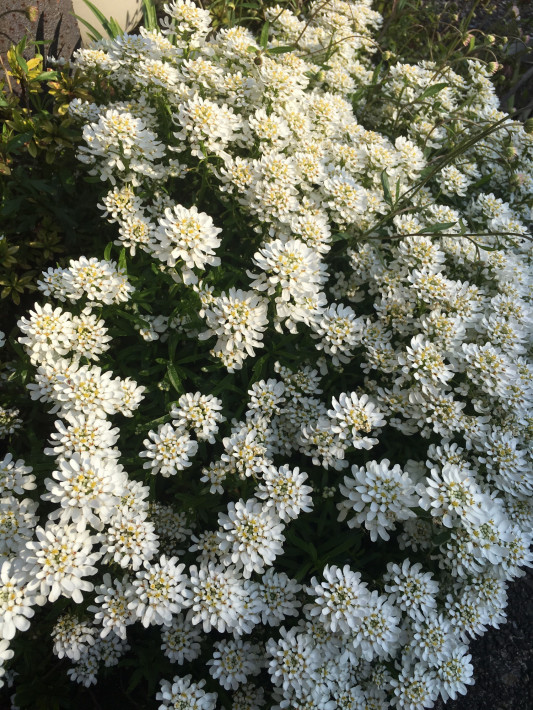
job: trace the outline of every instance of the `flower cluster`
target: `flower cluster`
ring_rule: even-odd
[[[102,184],[101,211],[118,235],[103,259],[85,256],[43,274],[38,286],[44,299],[17,323],[29,370],[28,401],[49,425],[37,478],[15,449],[0,462],[0,660],[10,661],[9,641],[30,627],[36,605],[62,603],[49,642],[56,656],[71,660],[70,679],[85,686],[97,683],[99,667],[115,665],[133,638],[146,638],[169,662],[186,668],[160,683],[159,708],[210,708],[231,695],[233,709],[431,708],[437,697],[454,698],[473,682],[469,641],[505,620],[506,585],[533,564],[532,441],[533,366],[530,357],[533,322],[530,227],[533,220],[533,135],[500,111],[487,68],[472,58],[452,68],[396,61],[387,69],[375,61],[375,34],[382,22],[368,0],[312,2],[307,19],[279,6],[269,9],[265,48],[242,26],[213,31],[209,13],[189,0],[172,0],[160,29],[101,41],[76,53],[73,65],[110,91],[99,104],[74,100],[69,113],[84,128],[79,160]],[[0,409],[0,432],[17,445],[18,412]],[[502,156],[511,145],[512,191]],[[494,124],[493,134],[475,141],[476,132]],[[377,76],[381,89],[364,110]],[[459,134],[471,147],[457,150]]]

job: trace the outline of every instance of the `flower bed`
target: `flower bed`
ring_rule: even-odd
[[[13,446],[0,464],[2,495],[2,658],[22,676],[14,702],[31,707],[23,667],[28,645],[41,638],[48,666],[63,658],[69,678],[86,689],[115,676],[127,683],[111,695],[133,703],[131,692],[147,692],[142,708],[424,708],[464,693],[473,680],[468,641],[505,620],[506,585],[531,563],[531,456],[533,369],[529,356],[532,323],[531,250],[533,133],[500,111],[490,78],[494,67],[469,58],[453,66],[378,59],[375,36],[382,19],[368,1],[315,3],[304,18],[274,6],[259,38],[241,26],[212,32],[209,13],[187,0],[171,2],[161,29],[104,41],[77,53],[73,64],[94,83],[96,102],[72,100],[69,113],[84,127],[78,155],[83,170],[102,184],[101,218],[115,225],[116,239],[106,249],[44,272],[37,285],[43,297],[18,322],[18,366],[28,372],[29,425],[4,409],[0,425]]]

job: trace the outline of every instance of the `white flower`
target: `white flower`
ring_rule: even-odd
[[[456,640],[449,619],[442,614],[438,614],[434,611],[428,613],[423,621],[413,621],[411,625],[412,639],[408,646],[410,652],[420,660],[426,663],[433,668],[437,667],[446,657],[456,644]]]
[[[261,620],[263,624],[268,624],[272,626],[277,626],[284,620],[286,616],[297,616],[301,604],[296,595],[301,591],[302,586],[282,572],[277,572],[271,566],[262,577],[259,588],[259,597],[262,603]]]
[[[285,385],[279,381],[271,378],[266,381],[264,379],[254,383],[248,393],[250,396],[250,401],[248,405],[247,417],[261,416],[270,418],[274,414],[281,414],[281,405],[287,400],[284,396],[285,390]]]
[[[232,109],[225,104],[221,106],[215,102],[200,97],[197,92],[192,98],[181,103],[173,118],[175,123],[181,126],[181,130],[174,133],[174,137],[181,143],[185,140],[189,142],[192,155],[201,158],[205,157],[206,153],[218,153],[224,151],[228,143],[236,139],[242,123],[241,117],[234,113]]]
[[[334,632],[338,630],[348,634],[360,626],[362,617],[366,614],[370,596],[366,583],[361,582],[361,573],[352,571],[347,564],[342,570],[335,565],[326,565],[322,572],[325,582],[319,582],[315,576],[310,580],[311,586],[305,591],[316,597],[313,604],[308,611],[311,616],[318,616],[325,628]]]
[[[454,375],[453,369],[445,363],[442,351],[433,343],[425,338],[423,334],[418,334],[411,339],[410,346],[406,346],[406,351],[398,356],[398,363],[402,366],[401,370],[407,375],[409,375],[424,385],[431,386],[440,383],[446,384]]]
[[[164,214],[159,220],[156,236],[158,243],[154,248],[154,253],[157,258],[173,268],[181,260],[189,270],[194,268],[205,269],[207,265],[216,266],[220,265],[220,259],[215,255],[215,251],[220,245],[221,241],[217,236],[222,230],[214,226],[212,218],[208,215],[200,211],[194,206],[188,209],[180,205],[176,205],[172,208],[166,208]],[[196,277],[191,281],[196,283]]]
[[[42,604],[45,600],[36,598],[35,594],[28,591],[28,574],[24,571],[20,559],[15,559],[2,562],[0,568],[0,638],[9,640],[13,639],[17,631],[26,631],[30,626],[29,619],[34,616],[33,604],[38,603]]]
[[[357,318],[352,308],[341,304],[331,304],[320,316],[315,323],[310,323],[314,332],[313,337],[322,339],[316,344],[316,348],[331,356],[332,363],[337,366],[343,363],[348,363],[353,356],[353,350],[360,344],[364,319],[361,317]]]
[[[391,683],[393,687],[394,695],[391,701],[392,705],[400,710],[422,710],[422,708],[432,708],[437,697],[439,689],[439,685],[434,672],[429,670],[425,664],[418,663],[413,666],[406,666],[401,669],[401,672],[397,679],[392,679]]]
[[[371,662],[377,657],[385,657],[394,656],[400,645],[401,634],[399,625],[402,617],[401,612],[390,603],[386,597],[375,591],[370,594],[365,611],[356,630],[349,635],[350,641],[354,648],[352,655],[357,659],[360,654],[366,661]]]
[[[305,298],[316,293],[326,281],[327,277],[326,267],[322,262],[317,252],[300,240],[292,239],[285,242],[277,239],[266,244],[255,254],[252,260],[255,265],[261,269],[263,273],[252,282],[251,287],[271,295],[280,287],[282,300],[288,301],[292,298]],[[255,274],[249,274],[252,278]]]
[[[473,181],[453,165],[450,165],[443,168],[440,172],[438,179],[442,192],[446,195],[457,195],[463,197],[467,195],[466,191],[472,182]]]
[[[352,465],[353,478],[345,477],[344,484],[338,487],[346,500],[338,504],[339,520],[343,520],[353,511],[357,514],[348,520],[349,527],[357,527],[363,525],[370,531],[371,540],[375,542],[380,537],[386,540],[390,537],[388,531],[395,529],[397,522],[405,520],[415,515],[412,509],[416,506],[417,500],[414,494],[414,485],[407,472],[403,472],[399,465],[389,468],[390,461],[385,459],[379,463],[375,461],[368,462],[365,468]]]
[[[227,690],[235,690],[242,684],[246,682],[249,675],[257,675],[261,669],[260,647],[247,641],[229,639],[219,641],[214,643],[214,652],[212,658],[206,662],[211,676],[217,680]]]
[[[254,571],[263,573],[265,566],[271,565],[276,557],[282,553],[282,545],[285,539],[282,532],[285,526],[271,508],[263,505],[253,497],[246,501],[240,500],[236,503],[231,502],[228,506],[228,514],[219,514],[219,534],[220,546],[227,564],[231,563],[243,568],[244,577],[249,578]]]
[[[443,525],[450,528],[454,527],[457,523],[458,518],[467,520],[476,525],[482,516],[481,509],[482,500],[480,488],[476,482],[474,473],[468,469],[446,462],[440,471],[434,467],[424,482],[419,483],[416,488],[417,493],[421,496],[418,505],[425,510],[430,510],[432,516],[438,518]]]
[[[14,460],[12,454],[8,453],[0,462],[0,496],[2,497],[6,494],[13,494],[22,495],[25,491],[36,489],[35,477],[32,473],[32,467],[26,466],[24,460],[20,459]]]
[[[168,559],[163,555],[158,562],[154,563],[144,561],[144,569],[138,571],[131,585],[125,592],[129,600],[128,607],[142,623],[145,628],[151,625],[162,625],[169,626],[173,618],[183,607],[188,605],[187,598],[189,594],[186,585],[187,576],[182,574],[185,564],[176,565],[177,558],[173,557]]]
[[[300,512],[311,512],[313,505],[312,499],[309,494],[313,491],[312,487],[303,484],[308,478],[306,473],[300,472],[298,466],[291,470],[288,465],[284,465],[277,469],[273,466],[269,466],[262,474],[262,480],[256,492],[256,496],[260,499],[266,500],[266,505],[273,507],[276,513],[282,521],[287,522],[298,517]]]
[[[423,573],[421,563],[411,564],[410,559],[405,559],[401,566],[394,563],[387,563],[387,571],[383,578],[385,585],[385,591],[389,593],[391,602],[395,604],[412,618],[416,620],[423,621],[426,615],[436,609],[436,598],[439,588],[438,583],[433,580],[431,572]]]
[[[24,499],[20,501],[12,496],[0,498],[0,555],[5,555],[9,556],[18,554],[28,540],[32,537],[35,526],[39,519],[36,513],[38,503],[28,498]]]
[[[249,477],[259,478],[271,463],[267,456],[267,447],[263,442],[261,433],[251,425],[250,429],[246,424],[241,426],[235,426],[230,437],[224,437],[223,442],[225,450],[221,457],[221,462],[225,464],[227,472],[234,471],[243,479]]]
[[[157,176],[161,177],[164,173],[156,170],[157,162],[165,156],[165,148],[151,129],[147,127],[143,120],[127,111],[108,109],[99,116],[97,121],[86,124],[83,129],[83,138],[87,145],[79,148],[78,159],[90,166],[96,166],[88,172],[99,175],[102,180],[110,180],[112,184],[116,183],[116,174],[121,172],[120,178],[124,181],[130,180],[135,185],[140,185],[140,179],[136,176],[145,174],[151,177],[155,169]]]
[[[172,661],[181,665],[186,661],[193,661],[200,655],[201,649],[200,643],[203,637],[201,631],[185,618],[183,614],[178,614],[173,619],[170,626],[164,627],[161,632],[162,643],[161,648],[166,656]]]
[[[340,438],[340,435],[332,431],[331,422],[326,416],[320,416],[317,420],[309,424],[302,423],[300,432],[297,441],[303,453],[311,457],[314,465],[329,468],[330,466],[336,470],[341,470],[347,467],[349,463],[345,460],[345,452],[348,447],[348,442]],[[305,401],[301,399],[297,404],[297,410]]]
[[[152,559],[159,547],[158,538],[154,531],[155,525],[146,519],[147,513],[136,509],[131,510],[124,506],[120,506],[110,520],[105,530],[102,545],[102,551],[104,555],[104,561],[112,560],[124,568],[128,567],[134,570],[139,569],[143,562]]]
[[[29,311],[29,319],[22,317],[17,323],[20,330],[24,333],[24,337],[19,338],[18,342],[24,345],[31,359],[35,363],[46,360],[49,353],[64,356],[71,350],[74,342],[74,327],[71,313],[65,312],[60,308],[54,308],[47,302],[42,308],[39,303],[34,303],[34,311]]]
[[[145,387],[137,384],[135,381],[128,377],[127,378],[119,380],[118,385],[121,391],[122,399],[118,410],[124,417],[132,417],[134,412],[138,407],[140,403],[144,398],[143,392],[145,391]]]
[[[18,417],[19,411],[18,409],[6,409],[0,406],[0,439],[19,430],[22,426],[23,421]]]
[[[205,318],[209,330],[199,334],[199,339],[204,340],[214,335],[218,337],[217,342],[212,351],[217,356],[224,358],[230,358],[227,362],[232,363],[231,357],[235,358],[235,365],[229,364],[229,370],[240,369],[242,362],[247,355],[253,356],[256,348],[262,348],[263,333],[267,325],[267,300],[250,291],[245,292],[239,289],[231,288],[228,293],[214,298],[211,304],[205,308]]]
[[[0,640],[0,688],[3,687],[4,683],[2,679],[5,673],[4,663],[9,660],[14,656],[14,651],[9,648],[9,640]]]
[[[261,687],[257,687],[251,683],[247,683],[236,690],[233,694],[233,701],[232,710],[262,710],[265,705],[264,689]]]
[[[472,657],[468,652],[468,647],[464,645],[458,645],[436,666],[436,673],[437,677],[440,682],[440,693],[445,703],[450,699],[455,700],[458,694],[465,695],[467,691],[466,686],[474,684],[473,671],[473,667],[470,662]]]
[[[52,474],[53,479],[47,478],[43,483],[49,492],[42,495],[42,499],[58,504],[60,508],[49,519],[60,518],[62,523],[72,521],[82,530],[88,524],[100,531],[104,523],[108,521],[120,497],[126,475],[121,466],[117,466],[114,459],[104,459],[99,456],[83,455],[74,452],[68,460],[60,459],[56,470]]]
[[[156,247],[156,243],[154,238],[155,227],[152,222],[147,219],[142,211],[129,212],[124,210],[122,215],[117,215],[117,221],[119,221],[119,237],[115,242],[115,244],[129,248],[130,255],[135,256],[138,247],[142,250],[152,254]]]
[[[21,554],[25,569],[32,581],[27,585],[29,591],[37,590],[51,602],[55,601],[61,596],[72,598],[75,603],[81,604],[83,600],[82,592],[91,592],[94,587],[93,583],[82,578],[95,574],[98,570],[93,566],[102,556],[102,552],[92,552],[96,538],[92,537],[88,530],[80,530],[78,526],[58,525],[48,523],[45,528],[38,526],[35,532],[38,540],[28,542]]]
[[[215,710],[217,695],[216,693],[207,693],[202,689],[205,684],[204,679],[197,683],[192,681],[192,676],[188,675],[182,678],[178,676],[174,676],[172,682],[165,680],[161,680],[161,691],[156,694],[156,701],[162,701],[157,710],[169,710],[179,708],[190,708],[196,710]]]
[[[272,683],[286,691],[295,691],[299,694],[310,693],[316,682],[315,672],[321,661],[320,655],[314,644],[312,639],[308,634],[302,633],[295,627],[287,631],[284,626],[280,630],[281,637],[277,639],[269,638],[266,644],[266,656],[270,658],[268,670],[272,678]]]
[[[134,289],[129,282],[124,271],[111,261],[99,260],[94,257],[88,258],[83,256],[78,260],[71,260],[67,269],[61,270],[59,287],[62,294],[71,302],[75,302],[84,297],[88,298],[90,305],[119,303],[129,300]]]
[[[192,595],[187,620],[194,625],[201,624],[205,633],[215,628],[220,632],[233,629],[238,626],[239,616],[245,612],[244,606],[246,597],[243,580],[233,567],[226,567],[209,562],[199,567],[191,566],[189,572]]]
[[[110,574],[106,573],[103,577],[103,583],[94,587],[96,595],[93,605],[88,606],[88,611],[94,614],[95,621],[102,624],[102,629],[100,633],[101,638],[105,638],[112,632],[122,639],[126,639],[126,627],[135,622],[135,614],[128,606],[128,590],[132,587],[128,576],[124,576],[122,580],[112,579]]]
[[[357,449],[362,448],[368,449],[378,443],[377,439],[360,435],[359,432],[366,434],[386,423],[382,413],[376,405],[365,393],[359,398],[355,392],[341,394],[338,401],[334,396],[332,400],[332,410],[328,410],[328,416],[333,420],[331,428],[333,432],[338,433],[342,439],[351,438],[352,445]]]
[[[73,411],[83,413],[88,416],[92,414],[105,419],[107,414],[113,414],[120,410],[123,398],[119,378],[114,378],[111,371],[103,372],[99,366],[79,366],[73,365],[65,374],[59,373],[55,378],[51,395],[61,408],[63,414]]]
[[[192,533],[188,512],[176,510],[174,507],[155,502],[150,504],[149,510],[151,519],[155,523],[157,533],[165,544],[172,545],[186,541]]]
[[[338,224],[343,225],[350,223],[359,224],[362,216],[367,206],[367,194],[365,188],[358,184],[347,171],[339,171],[338,173],[326,179],[323,184],[323,188],[327,201],[325,204],[331,209],[332,217]]]
[[[60,659],[66,657],[73,661],[79,661],[82,655],[86,653],[89,646],[92,646],[95,642],[96,627],[92,626],[86,621],[78,619],[75,614],[68,612],[59,617],[52,630],[51,635],[54,642],[53,652]]]
[[[44,453],[51,456],[61,457],[66,459],[76,454],[80,456],[85,454],[105,456],[107,458],[117,458],[120,454],[114,446],[118,440],[120,431],[118,427],[112,428],[112,424],[108,420],[100,418],[93,413],[88,415],[82,413],[68,412],[65,416],[65,420],[56,420],[54,424],[57,431],[51,433],[49,443],[52,448],[45,448]]]
[[[222,400],[212,395],[203,395],[199,392],[192,393],[186,393],[179,398],[178,404],[172,406],[170,413],[178,428],[185,427],[189,427],[193,429],[199,441],[207,441],[211,444],[215,443],[215,435],[218,431],[219,427],[219,423],[225,421],[225,417],[219,412],[222,408]]]
[[[169,423],[160,426],[157,432],[149,431],[149,439],[145,439],[143,443],[146,449],[140,452],[139,456],[151,459],[143,464],[143,468],[150,469],[152,474],[160,473],[165,477],[173,476],[180,471],[192,465],[189,456],[194,456],[198,448],[198,443],[190,438],[190,434],[182,428],[175,428]]]
[[[197,561],[201,564],[205,564],[209,562],[219,562],[219,558],[220,552],[218,544],[218,535],[216,531],[205,530],[205,531],[197,535],[191,535],[191,541],[194,543],[188,548],[189,552],[194,552],[198,551],[200,555]]]
[[[99,320],[95,315],[92,315],[89,309],[85,309],[80,315],[72,317],[72,349],[77,354],[92,360],[97,360],[101,354],[109,349],[109,342],[111,338],[107,333],[108,331],[103,320]]]

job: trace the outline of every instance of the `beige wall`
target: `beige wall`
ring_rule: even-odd
[[[126,31],[130,31],[135,28],[142,18],[142,0],[90,0],[94,5],[100,9],[107,18],[112,17],[116,20],[121,28]],[[106,36],[105,32],[95,16],[82,0],[72,0],[73,9],[75,14],[80,16],[92,25],[104,36]],[[84,25],[80,23],[80,30],[84,43],[88,42],[88,36],[89,32]]]

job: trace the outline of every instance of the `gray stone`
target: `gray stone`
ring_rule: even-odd
[[[5,54],[11,45],[17,43],[26,35],[28,39],[28,48],[24,55],[28,59],[35,55],[35,47],[33,43],[36,37],[39,25],[41,27],[45,40],[53,40],[57,32],[57,55],[69,58],[80,39],[80,33],[77,21],[73,15],[72,0],[2,0],[0,7],[0,55],[5,63]],[[30,19],[26,12],[31,6],[35,19]]]

